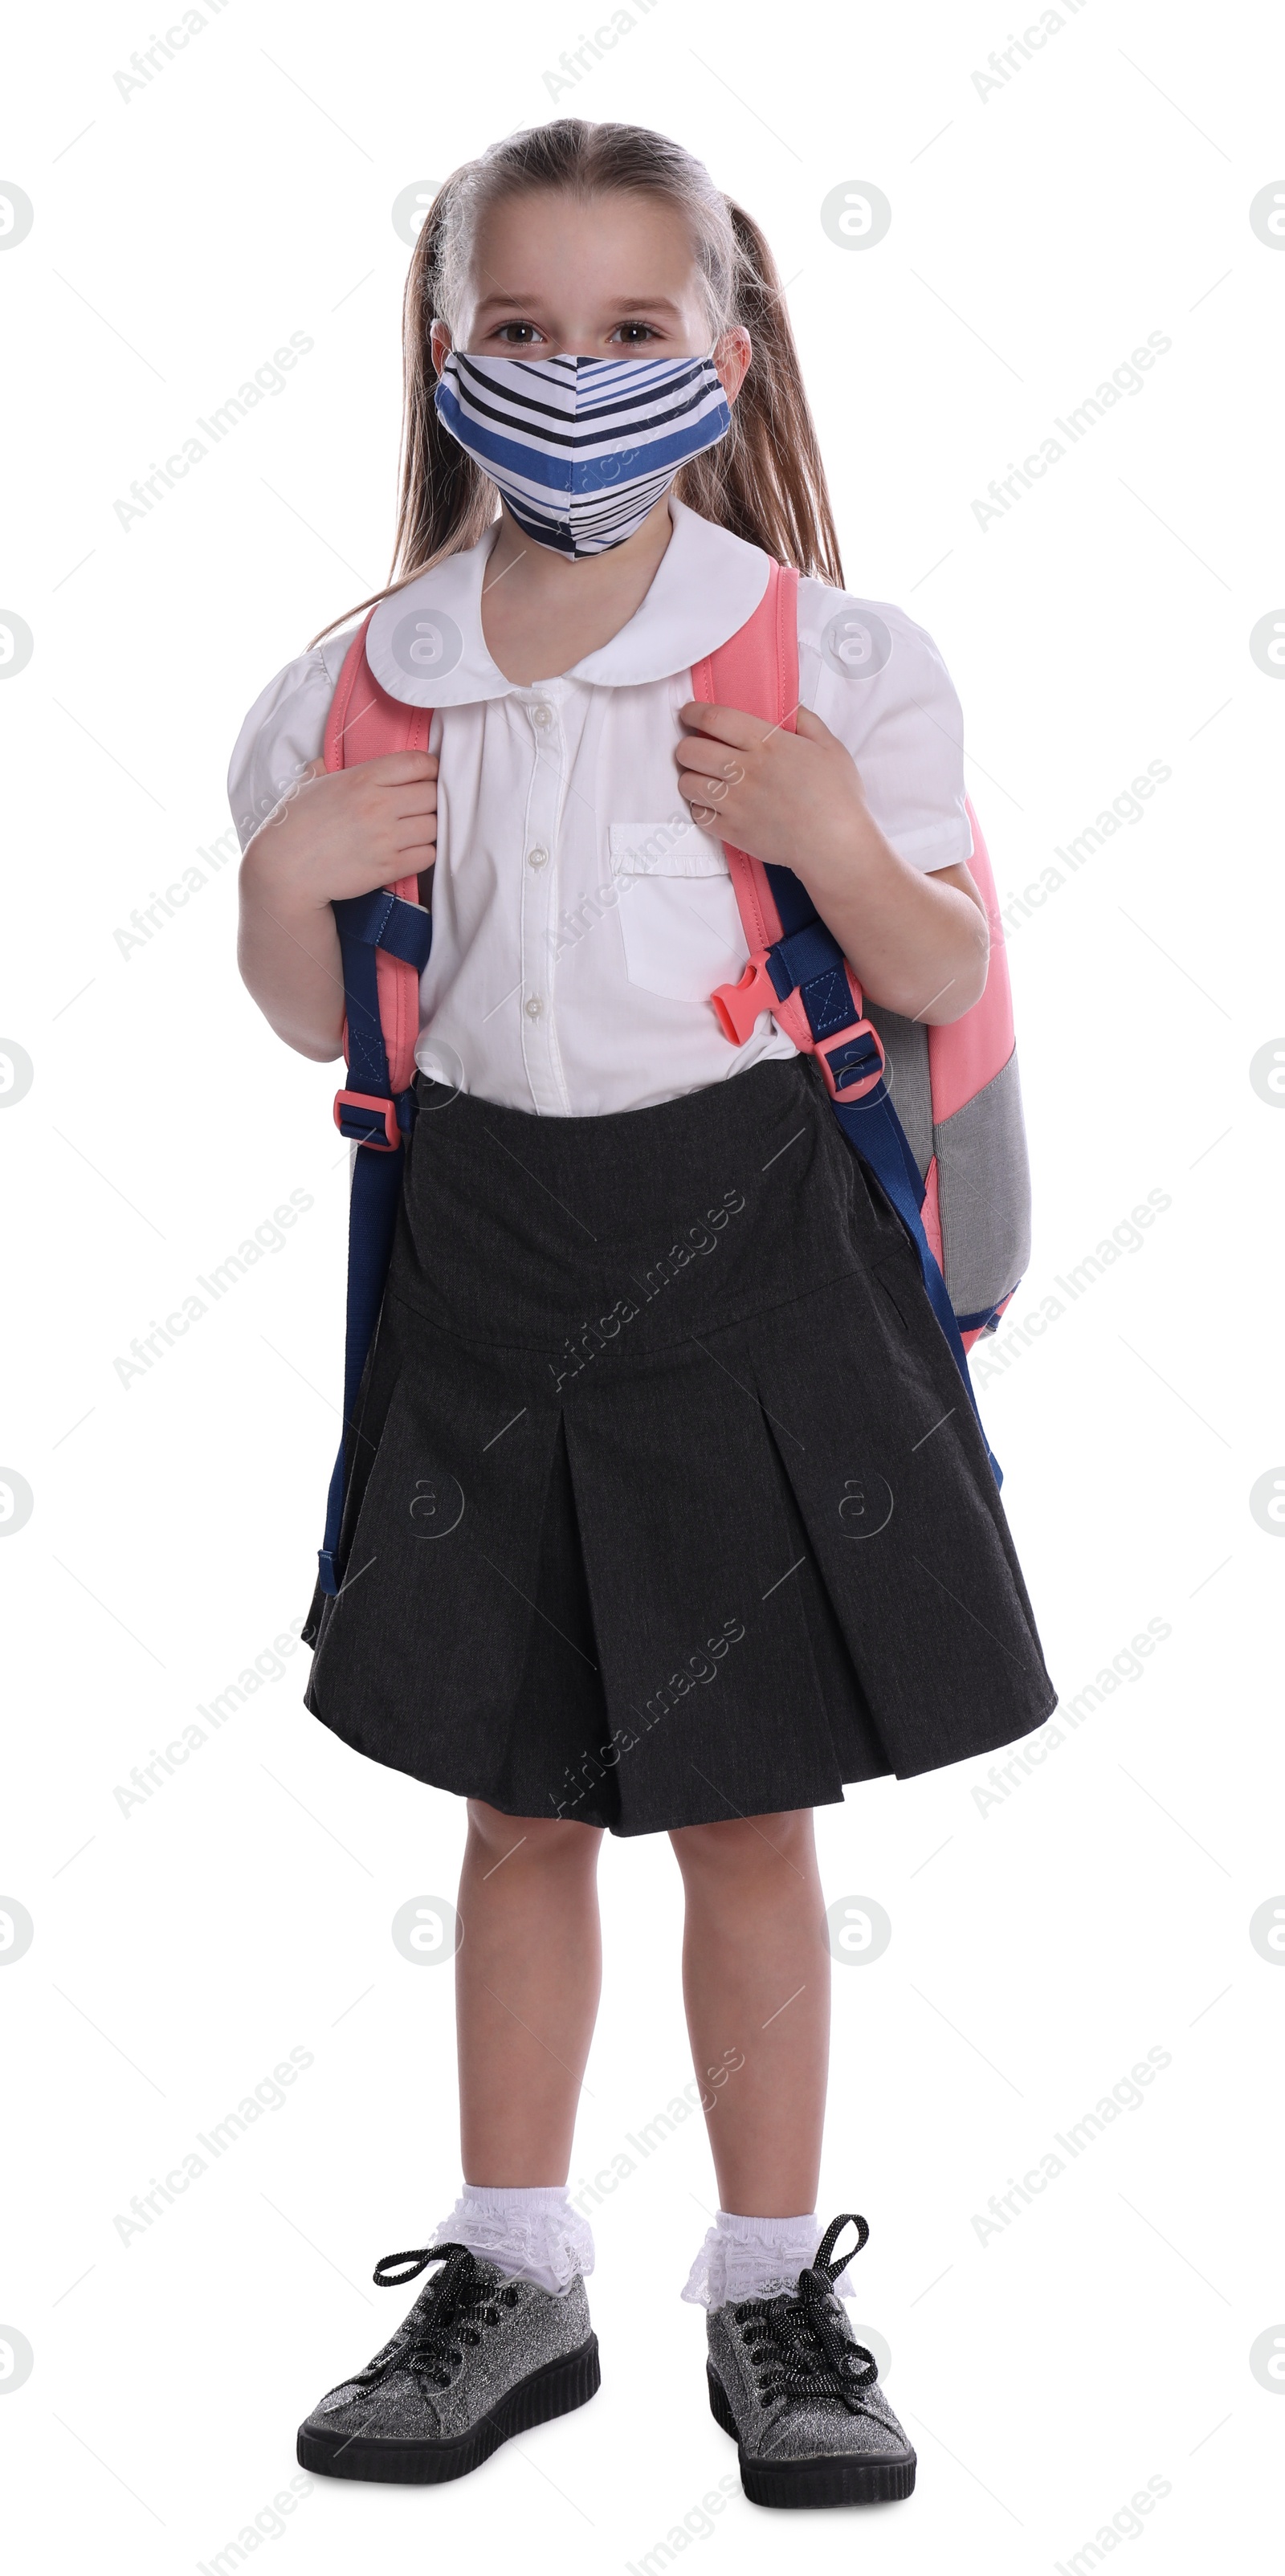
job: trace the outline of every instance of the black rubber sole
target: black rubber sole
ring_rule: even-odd
[[[750,2501],[765,2507],[804,2509],[889,2502],[908,2498],[915,2486],[916,2454],[912,2451],[844,2458],[826,2455],[796,2460],[757,2462],[747,2460],[736,2422],[719,2378],[707,2363],[711,2411],[722,2429],[737,2442],[743,2490]]]
[[[402,2441],[347,2435],[307,2423],[298,2431],[297,2460],[309,2472],[341,2478],[390,2483],[443,2483],[468,2474],[512,2436],[579,2407],[592,2398],[601,2383],[597,2337],[593,2333],[577,2351],[537,2370],[516,2384],[494,2408],[465,2435],[446,2441]]]

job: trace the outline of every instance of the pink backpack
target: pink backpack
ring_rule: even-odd
[[[927,1028],[879,1008],[866,1009],[853,973],[794,872],[724,845],[750,956],[741,978],[710,997],[728,1041],[743,1044],[761,1011],[769,1010],[802,1051],[816,1055],[841,1129],[916,1244],[924,1285],[977,1412],[965,1354],[980,1334],[994,1330],[1021,1278],[1029,1252],[1029,1180],[1002,927],[986,847],[969,803],[973,845],[969,866],[987,909],[992,939],[986,989],[977,1003],[955,1023]],[[369,895],[334,904],[345,973],[347,1086],[337,1093],[333,1112],[341,1134],[368,1150],[356,1156],[351,1199],[344,1420],[350,1426],[383,1292],[401,1191],[402,1147],[414,1117],[414,1053],[420,1026],[419,981],[431,945],[431,922],[412,876]],[[736,634],[692,670],[694,697],[736,707],[792,730],[798,701],[797,573],[774,562],[760,607]],[[327,722],[323,754],[329,771],[404,749],[427,749],[432,712],[394,700],[374,681],[364,652],[368,616],[347,653]],[[345,1476],[343,1443],[331,1483],[319,1572],[323,1591],[339,1590],[338,1550]]]

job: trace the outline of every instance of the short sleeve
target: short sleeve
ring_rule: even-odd
[[[229,801],[242,852],[257,829],[285,793],[321,755],[327,716],[346,653],[356,630],[351,627],[293,660],[264,689],[245,718],[232,753],[227,783]]]
[[[845,744],[857,764],[865,797],[874,819],[900,857],[926,873],[969,860],[973,836],[965,808],[961,705],[938,649],[927,632],[891,603],[861,599],[805,578],[799,583],[800,700]]]

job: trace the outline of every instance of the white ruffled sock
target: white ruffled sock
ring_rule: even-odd
[[[577,2275],[594,2270],[594,2241],[587,2220],[571,2206],[567,2186],[505,2188],[464,2185],[454,2208],[435,2230],[435,2241],[464,2243],[474,2254],[490,2259],[505,2276],[526,2279],[555,2294],[565,2291]]]
[[[725,2303],[768,2296],[794,2289],[800,2271],[812,2262],[824,2231],[815,2213],[765,2218],[734,2214],[719,2210],[680,2295],[687,2302],[713,2308]],[[847,2268],[833,2284],[840,2296],[848,2293]]]

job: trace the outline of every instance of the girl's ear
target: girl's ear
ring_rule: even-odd
[[[716,344],[713,354],[714,365],[730,402],[735,401],[750,367],[753,352],[749,332],[740,325],[723,334]]]
[[[449,330],[444,322],[435,318],[431,326],[430,337],[430,347],[434,371],[440,376],[445,358],[449,352],[452,344]]]

